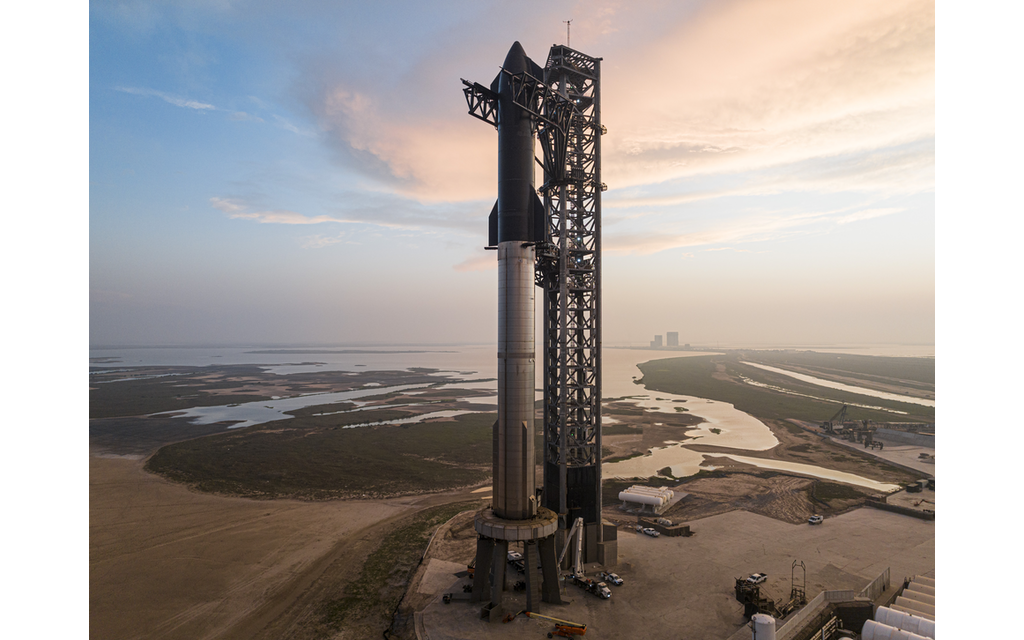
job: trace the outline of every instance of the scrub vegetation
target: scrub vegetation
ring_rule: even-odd
[[[147,461],[147,469],[202,491],[252,497],[316,499],[373,498],[440,491],[483,482],[490,474],[493,413],[464,414],[450,421],[368,427],[342,428],[354,415],[302,416],[164,446]],[[395,410],[358,411],[361,420],[372,418],[387,419]]]
[[[479,507],[476,502],[463,502],[433,508],[420,513],[411,520],[401,524],[383,537],[379,546],[367,559],[358,578],[347,584],[341,596],[322,602],[315,612],[314,637],[332,637],[343,628],[351,632],[365,628],[366,637],[378,637],[382,629],[388,628],[410,581],[419,565],[435,529],[462,511]]]
[[[652,361],[638,365],[644,375],[642,380],[648,389],[706,398],[731,403],[738,409],[762,419],[796,419],[822,423],[836,413],[842,404],[849,403],[891,408],[904,414],[852,406],[848,410],[848,419],[860,420],[912,422],[934,422],[934,409],[922,405],[899,402],[822,387],[742,364],[748,356],[740,351],[726,354],[704,357],[672,358]],[[795,392],[788,393],[756,386],[743,382],[742,377]],[[931,366],[934,370],[934,361],[930,359],[906,359],[925,361],[914,369],[919,377],[927,377],[919,370]],[[883,360],[906,360],[899,358],[887,358]]]
[[[90,373],[90,419],[116,417],[135,416],[188,409],[194,407],[216,406],[270,399],[270,396],[256,392],[243,394],[217,393],[223,390],[240,388],[237,378],[264,375],[260,368],[252,366],[229,366],[217,368],[216,372],[231,377],[218,380],[209,380],[212,370],[193,367],[156,367],[127,370],[94,368]]]

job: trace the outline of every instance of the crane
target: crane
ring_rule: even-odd
[[[826,422],[825,422],[823,426],[828,433],[833,433],[835,428],[837,425],[841,426],[846,417],[848,406],[844,404],[839,411]]]
[[[587,626],[586,624],[567,621],[527,611],[523,613],[528,617],[547,620],[555,624],[555,631],[547,634],[550,639],[553,635],[557,635],[561,637],[567,637],[575,635],[585,635]]]
[[[573,573],[578,576],[583,575],[582,548],[583,524],[583,518],[579,517],[575,521],[568,533],[565,544],[558,558],[557,565],[560,566],[569,547],[572,542],[574,534],[576,537],[576,551],[573,568]]]

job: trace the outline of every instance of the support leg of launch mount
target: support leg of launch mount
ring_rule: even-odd
[[[555,553],[554,534],[557,530],[557,514],[541,506],[536,517],[525,520],[507,520],[496,517],[491,509],[485,509],[476,515],[475,528],[479,535],[478,539],[472,601],[481,602],[490,597],[483,609],[484,615],[492,622],[501,621],[505,614],[504,608],[505,572],[509,542],[524,541],[524,561],[526,569],[527,610],[539,611],[538,595],[542,602],[553,604],[562,604],[558,581],[557,559]],[[541,571],[539,575],[535,568],[540,559]]]

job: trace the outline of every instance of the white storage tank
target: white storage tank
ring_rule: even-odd
[[[914,616],[910,614],[885,607],[877,607],[874,617],[876,621],[891,626],[923,636],[930,638],[935,638],[935,622],[918,616]]]
[[[908,598],[935,607],[935,600],[934,595],[932,595],[915,590],[913,583],[903,591],[902,595]]]
[[[754,614],[751,619],[753,627],[753,640],[776,640],[776,621],[772,616],[765,614]]]
[[[935,607],[905,596],[898,596],[896,599],[895,604],[899,605],[912,611],[919,611],[923,617],[934,619],[935,615]]]
[[[862,640],[929,640],[926,637],[872,620],[865,621],[861,634]]]
[[[916,581],[912,581],[906,588],[905,591],[912,591],[928,595],[934,597],[935,595],[935,588]]]
[[[625,502],[631,502],[658,507],[662,507],[668,504],[674,496],[674,492],[666,488],[657,488],[638,485],[634,485],[625,490],[620,492],[619,499]]]

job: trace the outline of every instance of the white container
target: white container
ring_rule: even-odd
[[[776,622],[773,617],[765,614],[755,614],[751,619],[753,627],[753,640],[776,640]]]
[[[935,614],[935,607],[905,596],[899,596],[894,603],[913,611],[920,611],[924,617],[928,617],[934,620]]]
[[[861,635],[862,640],[928,640],[925,636],[921,636],[917,634],[890,626],[871,620],[865,622]]]
[[[916,590],[913,584],[903,590],[903,596],[934,607],[935,605],[935,599],[933,594],[929,594]]]
[[[934,586],[930,586],[924,583],[919,581],[919,578],[914,578],[907,587],[907,590],[913,590],[933,596],[935,596],[935,591]]]
[[[917,616],[885,607],[877,607],[875,614],[875,621],[923,636],[930,638],[935,638],[935,622],[922,617]]]
[[[659,506],[663,506],[668,503],[663,497],[650,495],[648,494],[636,493],[629,491],[622,491],[619,495],[619,499],[625,502],[630,502],[648,505]]]

